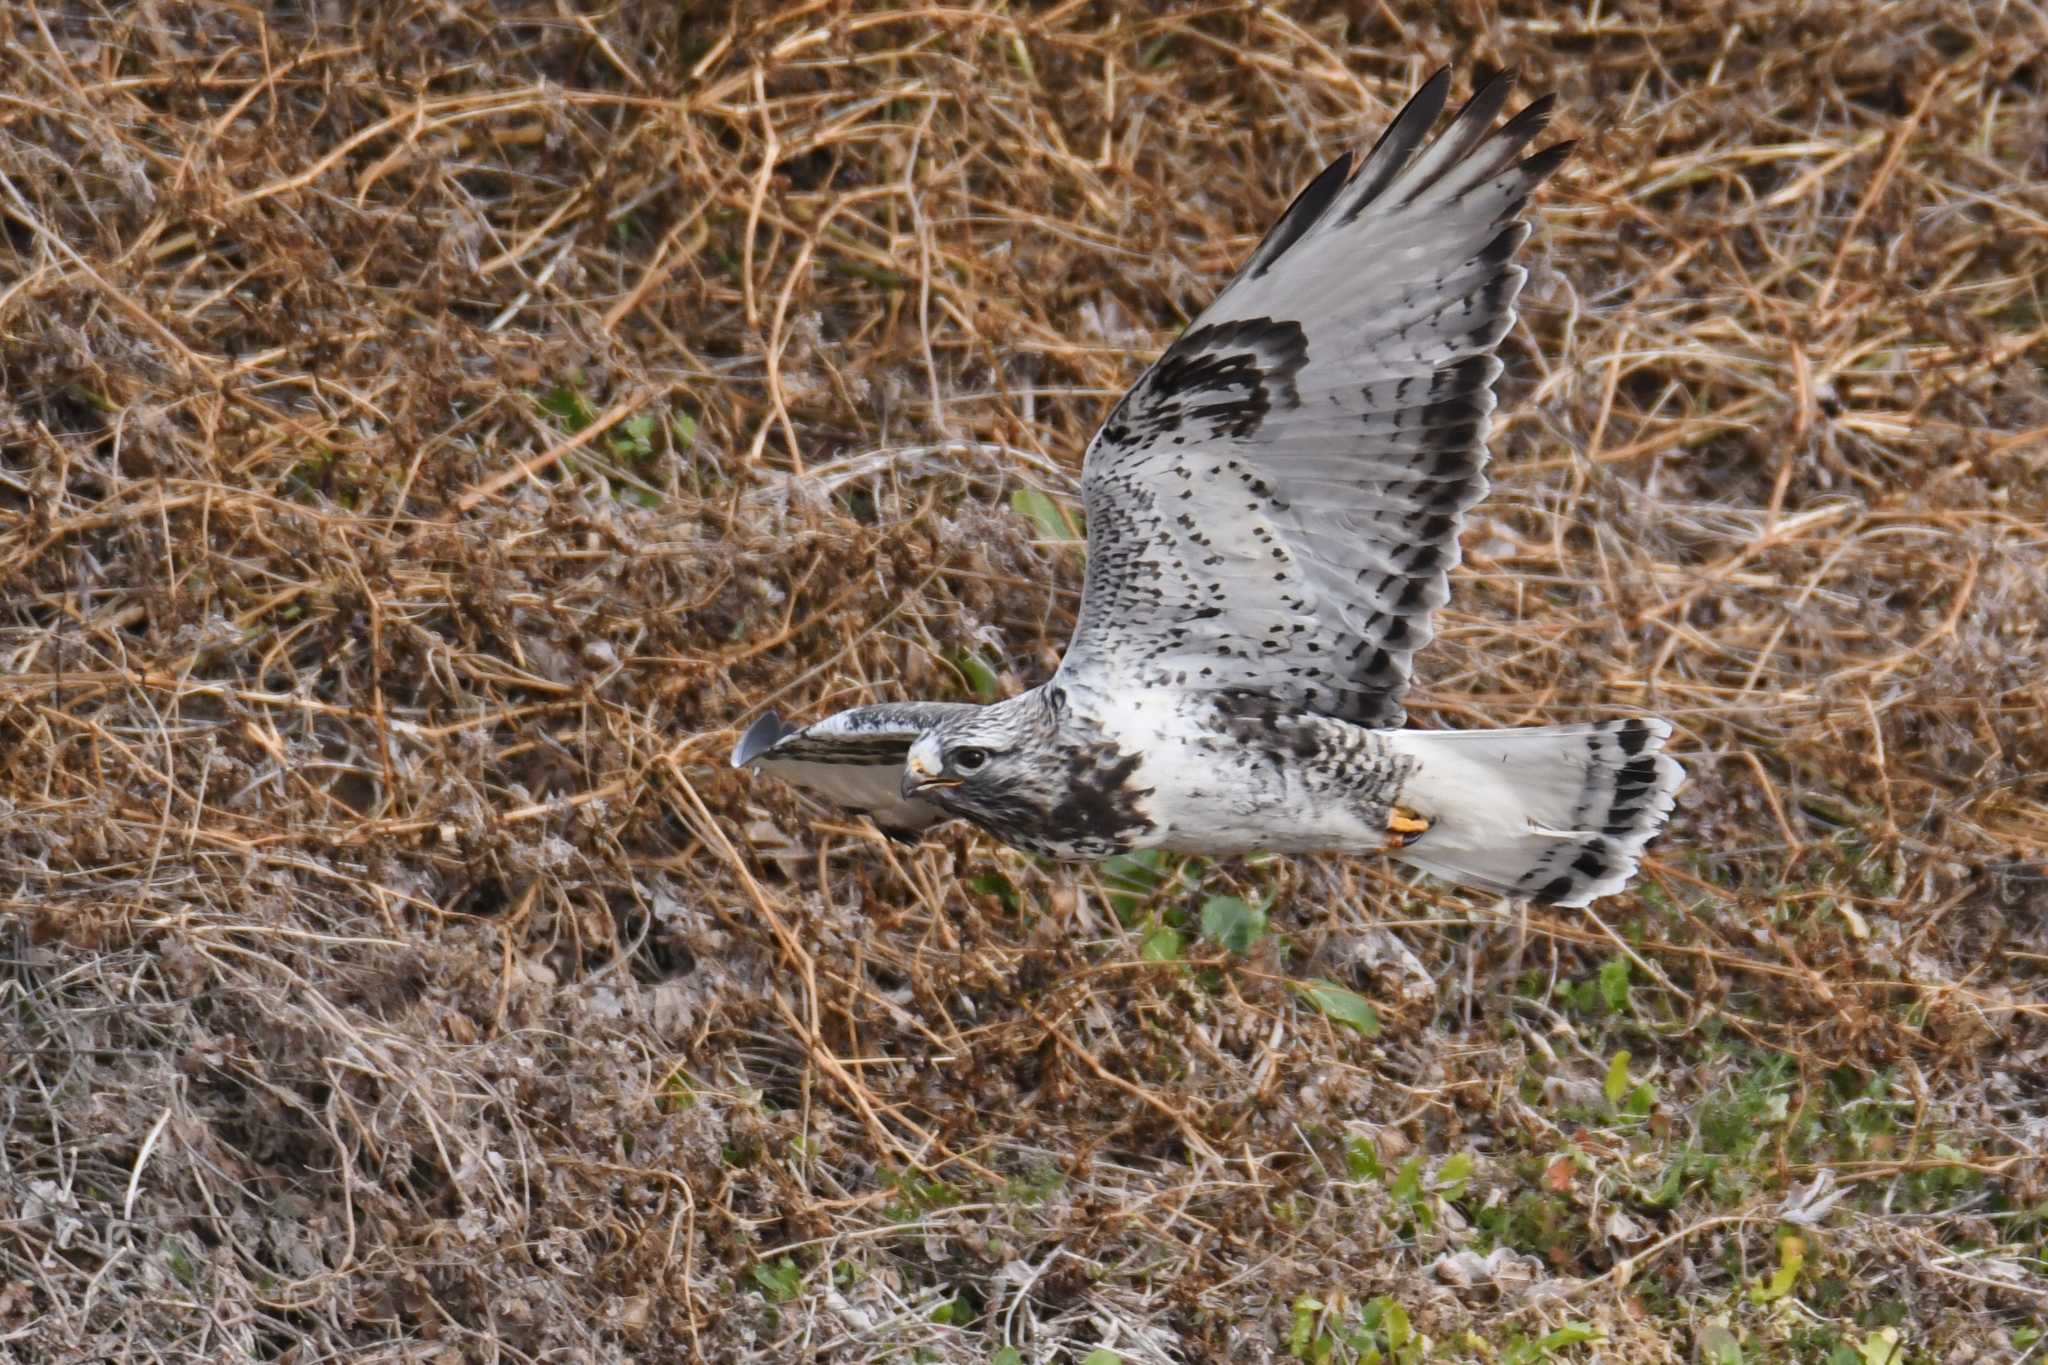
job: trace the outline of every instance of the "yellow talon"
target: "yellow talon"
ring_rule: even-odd
[[[1388,816],[1387,825],[1391,847],[1403,849],[1433,827],[1434,819],[1400,807],[1392,807]]]

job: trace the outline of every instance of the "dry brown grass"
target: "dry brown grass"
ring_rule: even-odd
[[[1333,1350],[1384,1294],[1454,1357],[1583,1320],[1615,1359],[1829,1358],[1893,1326],[1916,1361],[2017,1356],[2048,1301],[2048,881],[2048,189],[2048,15],[2035,3],[1174,5],[614,5],[255,6],[28,1],[0,12],[0,744],[0,1350],[26,1360],[987,1360],[1007,1342],[1030,1361],[1256,1360]],[[734,730],[768,704],[803,716],[871,697],[959,694],[961,650],[1000,660],[1006,687],[1043,676],[1072,619],[1079,559],[1008,510],[1016,487],[1071,496],[1090,426],[1302,182],[1442,62],[1515,65],[1582,147],[1543,201],[1496,450],[1500,488],[1475,521],[1445,634],[1422,661],[1421,722],[1505,725],[1650,707],[1678,720],[1693,784],[1641,895],[1526,920],[1369,864],[1190,865],[1119,918],[1096,877],[1035,865],[960,831],[908,856],[724,768]],[[1249,955],[1147,961],[1146,933],[1225,890],[1270,897],[1275,934]],[[1334,1029],[1289,983],[1342,980],[1380,1005],[1380,1037]],[[1618,1048],[1655,1106],[1619,1114],[1600,1091]],[[1390,1172],[1472,1162],[1463,1187],[1412,1196]],[[1784,1228],[1803,1228],[1805,1266],[1772,1298]],[[1820,1178],[1846,1193],[1807,1226],[1794,1195]]]

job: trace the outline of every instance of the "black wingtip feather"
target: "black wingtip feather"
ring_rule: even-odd
[[[1342,221],[1354,220],[1405,168],[1442,112],[1452,78],[1449,66],[1441,67],[1406,103],[1363,159]]]
[[[796,730],[784,727],[773,710],[762,714],[745,732],[736,745],[731,758],[731,767],[743,768],[758,760]]]
[[[1253,278],[1264,275],[1321,217],[1338,195],[1349,176],[1353,160],[1352,152],[1347,151],[1328,166],[1299,193],[1253,252],[1247,269]]]
[[[1470,264],[1483,268],[1495,268],[1507,264],[1529,233],[1528,225],[1515,221],[1503,228],[1472,259]]]
[[[1532,154],[1521,163],[1521,170],[1532,184],[1547,178],[1567,159],[1577,146],[1577,140],[1565,140],[1548,146]]]
[[[1542,132],[1554,114],[1557,98],[1553,91],[1535,98],[1505,123],[1495,135],[1502,143],[1520,147]]]
[[[1453,125],[1461,124],[1468,120],[1490,127],[1505,104],[1517,76],[1511,68],[1488,72],[1482,69],[1475,72],[1475,87],[1472,94],[1454,116]]]

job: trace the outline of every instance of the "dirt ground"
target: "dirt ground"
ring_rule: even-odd
[[[2048,1260],[2048,13],[2037,3],[1002,4],[209,4],[23,0],[0,13],[0,1356],[26,1361],[955,1362],[1798,1360],[1840,1365],[2042,1359]],[[1579,148],[1536,203],[1523,319],[1508,339],[1493,496],[1473,516],[1440,639],[1421,657],[1413,724],[1505,725],[1660,712],[1693,776],[1638,889],[1583,912],[1520,910],[1367,861],[1150,859],[1079,871],[1039,863],[956,827],[908,852],[725,766],[736,732],[767,706],[801,718],[869,698],[995,696],[1045,677],[1073,620],[1079,454],[1108,403],[1206,300],[1296,188],[1441,66],[1513,66]]]

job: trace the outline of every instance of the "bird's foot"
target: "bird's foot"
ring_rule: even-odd
[[[1390,809],[1387,821],[1388,847],[1392,849],[1405,848],[1430,830],[1435,822],[1434,817],[1429,817],[1396,805]]]

